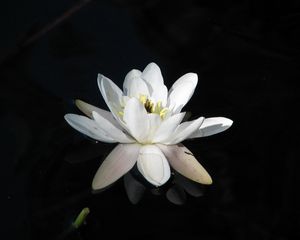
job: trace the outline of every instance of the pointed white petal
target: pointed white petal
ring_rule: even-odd
[[[128,88],[126,88],[127,92],[127,96],[131,97],[135,97],[138,98],[142,95],[147,96],[149,96],[149,92],[147,84],[145,83],[143,79],[138,77],[139,78],[133,78],[129,81],[128,82]]]
[[[175,130],[178,126],[184,117],[185,116],[185,112],[183,112],[174,115],[164,120],[161,124],[157,130],[155,135],[153,138],[153,142],[157,143],[159,142],[161,143],[168,139],[173,133],[174,135]]]
[[[74,114],[66,114],[64,117],[67,122],[75,129],[80,132],[94,139],[104,142],[112,143],[117,141],[108,136],[98,125],[97,125],[95,121],[88,118],[87,117]]]
[[[181,110],[186,104],[189,101],[193,94],[198,81],[198,77],[197,74],[193,73],[187,73],[181,77],[174,83],[169,92],[168,99],[168,106],[172,109],[174,113],[177,113],[181,111]]]
[[[139,155],[138,156],[137,165],[138,169],[143,176],[144,176],[146,180],[155,186],[160,186],[164,184],[170,177],[170,168],[167,160],[162,152],[157,146],[153,145],[143,145],[140,149]]]
[[[156,146],[160,148],[167,158],[170,164],[177,172],[190,179],[199,183],[206,184],[212,184],[212,180],[210,176],[207,172],[202,166],[196,159],[193,155],[186,147],[181,144],[168,146],[160,144]]]
[[[189,138],[193,138],[204,137],[216,134],[224,131],[228,129],[233,123],[233,121],[227,118],[221,117],[215,117],[211,118],[206,118],[200,128],[190,135]]]
[[[121,112],[121,106],[122,98],[123,94],[119,87],[115,84],[108,78],[102,75],[103,74],[98,74],[98,80],[97,78],[99,88],[102,95],[106,103],[113,115],[117,115],[120,110]]]
[[[149,93],[147,85],[141,77],[141,71],[134,69],[133,68],[126,76],[123,85],[123,89],[124,93],[126,96],[135,97],[139,98],[140,95],[144,95],[149,96]]]
[[[101,109],[85,102],[81,100],[77,99],[75,102],[76,106],[85,114],[89,117],[92,118],[92,112],[94,111],[96,112],[108,121],[110,122],[117,127],[117,128],[122,129],[122,128],[118,122],[116,121],[111,112]]]
[[[176,144],[182,142],[198,129],[199,129],[204,120],[204,117],[199,117],[198,119],[191,121],[184,122],[179,125],[176,129],[174,133],[169,139],[165,140],[165,142],[164,143],[168,145],[172,144]]]
[[[99,168],[94,177],[92,184],[92,189],[96,190],[104,188],[117,180],[125,174],[133,167],[137,160],[140,147],[140,144],[118,144],[113,150],[106,158]]]
[[[148,136],[149,128],[149,122],[146,110],[145,110],[144,106],[140,101],[135,98],[130,98],[125,106],[123,119],[126,124],[127,127],[129,132],[138,142],[142,142],[146,140]]]
[[[125,133],[110,122],[101,115],[94,111],[92,113],[93,117],[98,125],[99,128],[109,136],[117,141],[121,143],[132,143],[136,141],[133,139]]]
[[[164,83],[160,68],[155,63],[151,63],[146,66],[146,67],[143,72],[141,77],[147,82],[151,89],[150,94],[151,94],[151,98],[155,99],[156,102],[160,101],[162,102],[162,106],[166,106],[167,100],[168,91],[166,85],[165,87]]]

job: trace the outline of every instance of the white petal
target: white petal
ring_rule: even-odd
[[[95,121],[88,118],[87,117],[74,114],[66,114],[64,117],[67,122],[75,129],[80,132],[94,139],[104,142],[112,143],[117,141],[113,139],[109,136],[97,125]]]
[[[129,81],[128,82],[128,87],[126,88],[127,96],[131,97],[135,97],[138,98],[142,95],[149,97],[149,92],[147,84],[146,84],[142,78],[138,77],[137,78],[133,78]]]
[[[164,143],[168,145],[172,144],[176,144],[181,142],[185,140],[187,138],[194,132],[198,129],[199,129],[205,118],[201,117],[197,119],[196,120],[184,122],[179,125],[176,129],[174,133],[169,139],[165,140],[165,142]]]
[[[173,109],[173,112],[176,113],[180,112],[181,110],[186,104],[189,101],[193,94],[198,81],[198,79],[197,74],[193,73],[187,73],[181,77],[174,83],[169,92],[168,100],[168,104],[169,108]]]
[[[161,124],[157,130],[155,135],[153,138],[153,142],[157,143],[159,142],[161,143],[168,139],[173,133],[174,135],[175,130],[178,126],[184,117],[185,116],[185,112],[183,112],[174,115],[164,120]]]
[[[99,88],[102,95],[107,105],[114,116],[118,114],[119,111],[121,111],[121,106],[122,98],[123,94],[119,87],[106,77],[100,74],[98,74],[98,80],[97,78]]]
[[[153,138],[155,135],[157,130],[161,124],[162,120],[160,116],[158,114],[152,113],[148,113],[147,116],[149,123],[148,138],[148,142],[153,142]]]
[[[190,179],[199,183],[206,184],[211,184],[212,180],[210,176],[207,172],[188,149],[184,146],[182,144],[169,146],[168,146],[160,144],[157,146],[160,148],[167,158],[170,164],[177,172]]]
[[[151,63],[146,66],[146,67],[143,72],[141,77],[147,82],[151,89],[150,93],[152,98],[157,102],[160,101],[162,102],[162,106],[166,106],[167,100],[168,91],[166,85],[165,87],[164,83],[160,68],[155,63]]]
[[[221,117],[215,117],[211,118],[206,118],[202,124],[199,129],[198,129],[193,133],[188,137],[190,138],[204,137],[208,136],[222,132],[228,129],[233,123],[233,121],[227,118]]]
[[[94,111],[92,113],[93,117],[98,125],[103,131],[104,132],[113,139],[121,143],[132,143],[136,141],[133,139],[109,121],[106,119],[101,115]]]
[[[111,112],[101,109],[85,102],[81,100],[77,99],[75,102],[76,106],[85,114],[89,117],[92,118],[92,112],[94,111],[96,112],[108,121],[110,122],[117,127],[117,128],[122,129],[122,128],[119,123],[115,120]]]
[[[117,180],[125,174],[133,167],[137,160],[140,147],[140,144],[118,144],[113,150],[106,158],[99,168],[94,177],[92,184],[92,189],[96,190],[104,188]]]
[[[139,98],[141,95],[150,96],[147,84],[141,77],[142,74],[141,71],[134,69],[133,68],[126,76],[123,85],[123,89],[126,96]]]
[[[164,184],[170,177],[170,168],[167,160],[162,152],[157,146],[153,145],[145,145],[140,148],[140,151],[138,156],[137,165],[138,169],[141,173],[146,179],[148,181],[152,184],[156,186],[160,186]]]
[[[148,136],[149,130],[149,122],[146,109],[145,109],[143,104],[138,100],[135,98],[130,98],[125,106],[123,119],[126,124],[127,127],[129,132],[138,142],[142,142],[146,140]]]

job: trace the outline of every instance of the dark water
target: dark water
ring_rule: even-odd
[[[22,47],[27,39],[80,1],[20,1],[14,0],[1,3],[0,13],[2,33],[0,43],[1,115],[1,175],[3,186],[1,228],[6,239],[121,239],[231,239],[274,239],[279,240],[299,238],[299,187],[298,152],[299,124],[296,116],[299,109],[298,85],[300,74],[299,56],[300,52],[300,4],[296,1],[287,2],[277,1],[270,3],[266,1],[186,1],[182,2],[156,1],[91,1],[74,14],[30,44]],[[147,188],[141,201],[135,205],[129,201],[124,188],[124,181],[120,180],[107,190],[96,195],[91,192],[91,181],[100,163],[115,145],[93,142],[69,127],[63,119],[64,113],[78,113],[72,100],[78,98],[107,109],[96,85],[96,77],[99,72],[111,78],[120,86],[126,73],[133,68],[143,69],[150,61],[158,62],[168,87],[184,73],[191,71],[199,74],[199,81],[195,94],[185,109],[193,113],[193,117],[202,115],[207,117],[224,116],[235,120],[231,129],[221,134],[183,143],[191,150],[212,176],[214,184],[208,187],[201,187],[202,196],[194,197],[174,190],[184,205],[177,205],[168,201],[164,193],[174,186],[172,180],[158,191]],[[85,207],[89,207],[90,211],[85,224],[75,231],[67,232],[76,216]]]

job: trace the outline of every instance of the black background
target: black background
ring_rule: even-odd
[[[69,0],[43,1],[34,0],[22,1],[12,0],[1,3],[0,13],[1,25],[0,51],[1,111],[0,115],[1,137],[1,176],[2,184],[1,227],[7,239],[111,239],[115,237],[126,239],[238,239],[298,239],[300,222],[299,205],[298,146],[299,130],[297,114],[299,110],[298,85],[300,74],[299,56],[300,50],[300,5],[299,1],[180,1],[105,1],[95,0],[79,6],[80,1]],[[137,205],[130,204],[121,180],[102,193],[92,194],[90,187],[93,176],[101,162],[115,145],[92,142],[67,125],[63,118],[65,113],[77,113],[72,100],[78,98],[107,109],[96,84],[97,72],[103,73],[121,86],[126,73],[133,68],[143,69],[152,60],[161,67],[166,84],[169,88],[175,80],[186,72],[196,72],[199,77],[199,83],[192,99],[185,108],[193,113],[193,117],[202,115],[206,117],[223,116],[235,120],[232,128],[221,134],[184,143],[212,175],[214,184],[205,188],[203,197],[197,198],[188,196],[185,204],[178,206],[168,201],[164,195],[157,196],[148,191]],[[70,234],[62,235],[83,207],[89,207],[91,211],[84,226]],[[32,41],[31,37],[42,29],[48,29],[47,24],[55,22],[61,16],[65,16],[64,20]],[[65,11],[79,7],[74,15]]]

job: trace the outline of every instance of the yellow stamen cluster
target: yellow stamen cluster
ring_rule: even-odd
[[[143,103],[145,108],[148,113],[154,113],[159,114],[159,116],[163,119],[165,116],[168,110],[167,108],[163,108],[162,106],[162,102],[160,101],[159,100],[156,104],[149,99],[148,99],[146,95],[140,95],[139,100],[142,104]]]
[[[147,112],[149,113],[153,113],[157,114],[162,118],[160,119],[164,119],[168,111],[168,109],[162,107],[162,102],[160,101],[159,100],[156,104],[149,99],[148,98],[146,95],[140,95],[139,100],[144,106]],[[120,111],[119,110],[118,114],[123,117],[124,113],[124,111]],[[123,110],[124,107],[122,107],[122,110]]]

